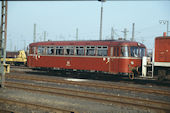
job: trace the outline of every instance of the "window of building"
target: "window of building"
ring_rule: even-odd
[[[100,56],[107,56],[108,50],[107,46],[98,46],[97,49],[97,55]]]
[[[96,50],[95,46],[87,46],[86,49],[86,55],[89,56],[95,56],[95,48]]]
[[[84,47],[82,46],[77,46],[76,49],[76,55],[84,55]]]
[[[64,47],[62,46],[57,46],[56,49],[56,55],[63,55],[64,53]]]

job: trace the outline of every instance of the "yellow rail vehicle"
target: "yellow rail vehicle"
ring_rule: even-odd
[[[15,65],[26,65],[27,61],[27,58],[24,50],[22,50],[18,52],[15,53],[19,53],[17,55],[15,54],[12,55],[11,53],[7,53],[6,63],[8,64]],[[1,63],[3,60],[3,58],[1,58]]]

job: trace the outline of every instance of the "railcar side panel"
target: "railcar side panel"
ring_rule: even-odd
[[[43,56],[31,57],[31,56],[28,58],[32,60],[30,61],[35,63],[27,64],[31,67],[49,67],[58,68],[73,69],[86,70],[90,70],[103,71],[108,72],[109,63],[106,62],[108,62],[108,58],[104,57],[103,58],[101,57],[98,58],[94,57],[95,58],[91,57],[92,58],[86,57],[73,57],[69,56],[71,57],[55,56]]]
[[[119,71],[119,58],[111,58],[111,65],[112,63],[111,68],[111,72],[115,74],[117,74]]]
[[[135,58],[127,57],[125,58],[122,57],[118,58],[114,58],[110,61],[113,61],[111,63],[112,65],[111,68],[112,66],[111,73],[117,74],[118,73],[130,73],[133,71],[131,70],[135,68],[133,67],[141,67],[141,63],[142,63],[140,58]]]
[[[71,69],[88,70],[92,70],[108,72],[116,74],[121,73],[128,73],[132,70],[129,70],[134,67],[140,67],[141,65],[141,59],[136,59],[128,58],[120,58],[100,57],[98,58],[94,57],[73,57],[53,56],[40,56],[36,55],[34,56],[29,56],[28,59],[28,66],[33,67],[37,67],[58,68]]]

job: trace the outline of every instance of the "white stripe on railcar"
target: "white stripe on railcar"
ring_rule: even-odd
[[[135,57],[117,57],[103,56],[82,56],[68,55],[36,55],[38,56],[50,56],[63,57],[81,57],[94,58],[106,58],[119,59],[141,59],[143,58]],[[32,54],[31,54],[28,55],[31,56],[36,56]]]
[[[170,67],[170,62],[154,62],[154,66],[161,66],[164,67],[162,66],[166,67]]]

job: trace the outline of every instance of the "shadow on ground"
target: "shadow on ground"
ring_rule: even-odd
[[[64,77],[69,78],[83,79],[96,80],[102,81],[117,82],[131,83],[135,84],[146,85],[150,85],[165,86],[170,87],[170,81],[160,81],[154,80],[138,79],[134,79],[132,80],[127,77],[129,76],[117,75],[110,74],[99,72],[89,72],[81,71],[65,70],[37,70],[39,71],[25,72],[28,74],[32,74],[50,76]]]

